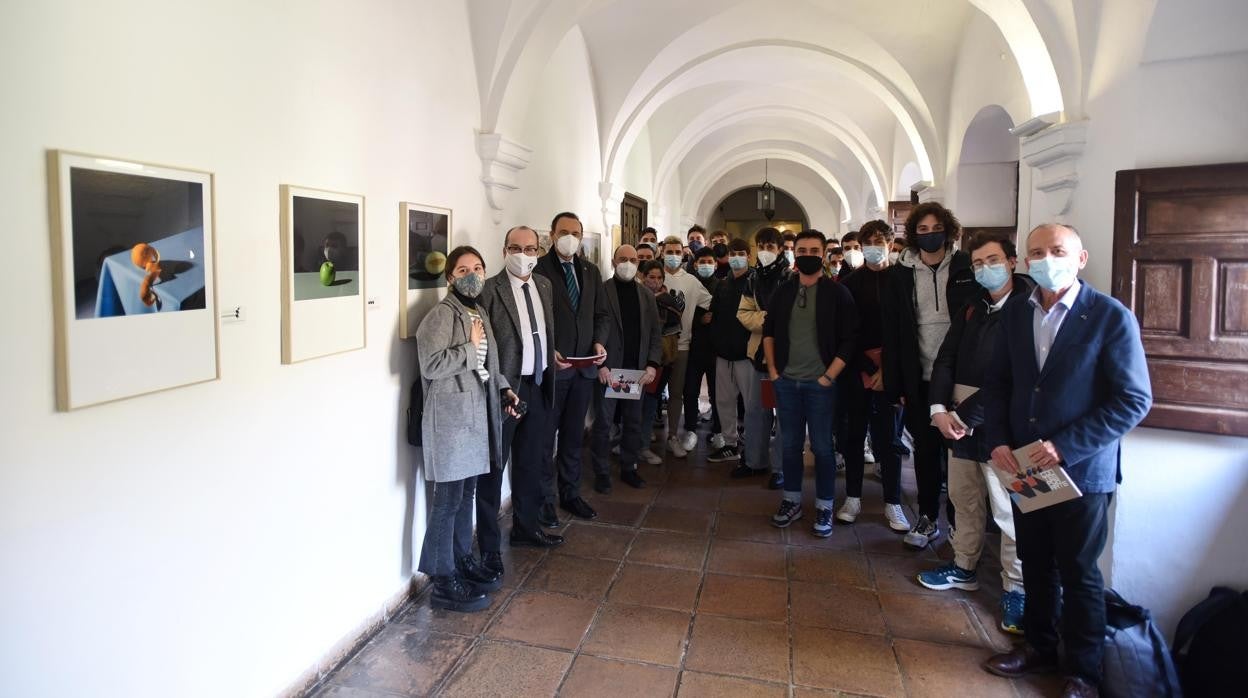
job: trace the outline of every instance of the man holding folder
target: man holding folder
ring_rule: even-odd
[[[992,357],[1003,309],[1025,302],[1035,286],[1028,276],[1014,274],[1017,257],[1015,245],[1006,238],[977,237],[970,242],[971,265],[982,292],[962,308],[953,313],[951,325],[934,362],[929,392],[931,420],[951,446],[948,464],[948,495],[958,513],[957,535],[951,538],[954,561],[916,576],[920,584],[934,590],[960,589],[972,591],[979,588],[976,569],[982,550],[988,512],[1001,531],[1000,554],[1002,569],[1001,627],[1008,632],[1022,634],[1023,622],[1024,590],[1022,566],[1017,554],[1010,495],[992,471],[990,448],[981,435],[984,416],[982,393],[978,392]],[[991,512],[984,511],[986,500]]]
[[[1010,652],[993,656],[984,665],[989,672],[1012,678],[1034,673],[1058,671],[1058,642],[1066,649],[1060,667],[1067,680],[1062,696],[1097,696],[1106,622],[1103,579],[1097,564],[1108,535],[1108,508],[1120,476],[1120,440],[1147,415],[1153,399],[1137,319],[1121,303],[1076,279],[1089,258],[1075,229],[1059,224],[1044,224],[1030,232],[1026,247],[1029,272],[1038,287],[1026,302],[1003,309],[991,366],[983,389],[984,435],[996,467],[1017,471],[1020,467],[1013,451],[1027,445],[1024,455],[1039,468],[1062,466],[1083,495],[1026,513],[1014,509],[1018,551],[1027,585],[1024,615],[1026,642]]]

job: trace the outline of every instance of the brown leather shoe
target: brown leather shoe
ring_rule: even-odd
[[[1098,698],[1099,694],[1097,686],[1081,678],[1075,677],[1068,677],[1062,693],[1062,698]]]
[[[1030,645],[1022,644],[1009,652],[995,655],[984,662],[983,667],[989,672],[995,675],[1007,678],[1016,678],[1031,674],[1042,673],[1054,673],[1057,668],[1056,660],[1045,656],[1033,649]]]

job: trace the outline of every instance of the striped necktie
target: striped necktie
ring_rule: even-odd
[[[575,273],[573,262],[562,262],[565,278],[565,282],[570,303],[574,311],[579,310],[580,293]]]

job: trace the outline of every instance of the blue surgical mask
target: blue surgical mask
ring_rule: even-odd
[[[749,262],[748,257],[742,256],[730,256],[728,262],[730,268],[735,271],[740,271],[746,269]]]
[[[1069,287],[1077,277],[1078,267],[1078,259],[1074,257],[1053,257],[1049,256],[1038,260],[1028,260],[1028,271],[1037,284],[1043,288],[1053,292]]]
[[[888,256],[888,249],[884,246],[863,246],[862,252],[865,262],[871,265],[880,265]]]
[[[977,282],[989,291],[995,293],[1005,286],[1009,281],[1011,277],[1011,273],[1007,266],[1003,263],[990,265],[986,264],[975,270],[974,274]]]
[[[784,255],[789,265],[789,266],[793,266],[795,262],[795,255],[794,251],[790,249],[786,249],[784,252]]]
[[[697,274],[703,278],[709,278],[715,273],[715,265],[711,264],[700,264],[696,266]]]
[[[673,271],[677,269],[681,266],[683,259],[681,255],[675,255],[669,254],[664,256],[664,264],[668,269]]]

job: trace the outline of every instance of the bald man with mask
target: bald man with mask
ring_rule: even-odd
[[[1058,642],[1065,647],[1060,669],[1066,680],[1063,696],[1097,696],[1102,669],[1102,651],[1106,624],[1103,580],[1097,563],[1107,541],[1109,504],[1121,476],[1121,439],[1145,417],[1151,406],[1151,388],[1137,320],[1123,304],[1077,279],[1089,259],[1078,232],[1066,225],[1044,224],[1029,233],[1026,248],[1028,271],[1038,286],[1026,302],[1005,307],[984,389],[984,439],[991,449],[992,465],[1011,473],[1021,470],[1012,450],[1029,446],[1028,457],[1041,467],[1062,465],[1083,496],[1026,513],[1013,506],[1017,545],[1027,589],[1024,611],[1025,643],[1011,651],[991,657],[984,665],[989,672],[1010,678],[1059,670]]]

